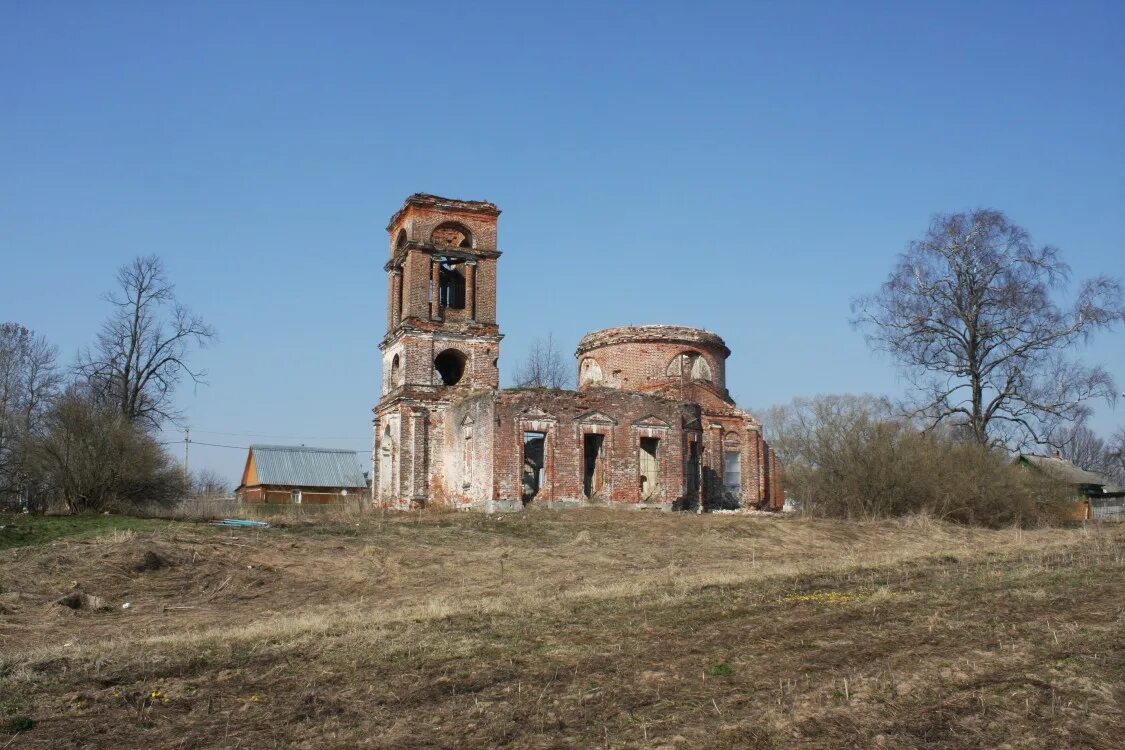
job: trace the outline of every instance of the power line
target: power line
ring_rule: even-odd
[[[177,440],[175,441],[162,441],[160,445],[172,445],[185,444],[198,445],[212,447],[228,448],[242,450],[248,450],[248,447],[244,446],[239,446],[215,444],[191,440]]]
[[[163,441],[158,444],[163,445],[176,445],[188,443],[192,445],[233,449],[244,451],[249,450],[250,446],[240,446],[210,443],[193,440],[186,441],[181,439],[172,441]],[[358,453],[365,453],[370,449],[343,448],[345,449],[333,449],[336,450],[352,450]]]
[[[298,440],[361,440],[369,438],[371,436],[315,436],[283,435],[260,433],[250,433],[228,432],[203,430],[195,428],[192,428],[196,433],[243,437],[255,437]],[[171,433],[179,432],[178,430],[164,429],[160,432]]]

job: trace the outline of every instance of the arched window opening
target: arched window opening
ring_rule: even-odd
[[[697,352],[688,351],[678,354],[670,361],[666,369],[667,376],[703,381],[712,381],[712,374],[710,366],[704,357]]]
[[[462,248],[472,248],[472,237],[468,229],[461,225],[453,222],[448,222],[442,224],[435,228],[431,234],[431,242],[436,245],[441,245]]]
[[[396,238],[395,245],[396,251],[404,247],[407,242],[407,234],[404,229],[400,230]]]
[[[390,387],[395,388],[402,385],[402,369],[400,355],[395,354],[392,360],[390,375]]]
[[[463,377],[467,360],[466,356],[460,351],[453,349],[447,349],[440,353],[434,360],[434,365],[444,385],[449,386],[456,385]]]
[[[582,360],[580,367],[579,380],[581,384],[596,384],[602,380],[603,374],[599,364],[595,359],[589,357]]]
[[[441,263],[439,278],[439,303],[442,307],[461,310],[465,308],[466,284],[464,276],[458,267],[459,263],[446,261]]]

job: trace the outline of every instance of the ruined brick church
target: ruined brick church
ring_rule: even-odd
[[[383,374],[381,397],[375,408],[372,497],[379,506],[406,509],[430,504],[492,511],[519,509],[531,504],[552,507],[603,505],[687,510],[745,508],[780,509],[782,501],[780,464],[764,440],[759,421],[736,406],[725,386],[725,364],[730,352],[720,337],[705,330],[668,325],[608,328],[585,336],[577,348],[578,390],[500,389],[498,363],[501,337],[497,319],[498,209],[493,203],[414,194],[389,220],[387,332],[381,343]]]

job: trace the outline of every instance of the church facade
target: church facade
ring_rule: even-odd
[[[780,509],[783,503],[781,468],[755,417],[737,407],[726,388],[726,360],[730,353],[720,336],[704,330],[668,325],[613,327],[584,336],[576,352],[578,390],[499,388],[498,362],[501,338],[496,305],[499,209],[492,203],[414,194],[389,222],[387,332],[381,343],[383,370],[381,397],[374,410],[372,501],[381,507],[407,509],[431,505],[492,511],[521,509],[529,505],[650,507],[673,510]]]

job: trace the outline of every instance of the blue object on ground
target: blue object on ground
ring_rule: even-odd
[[[237,519],[220,519],[208,521],[212,525],[218,525],[234,527],[269,528],[268,522],[260,521]]]

